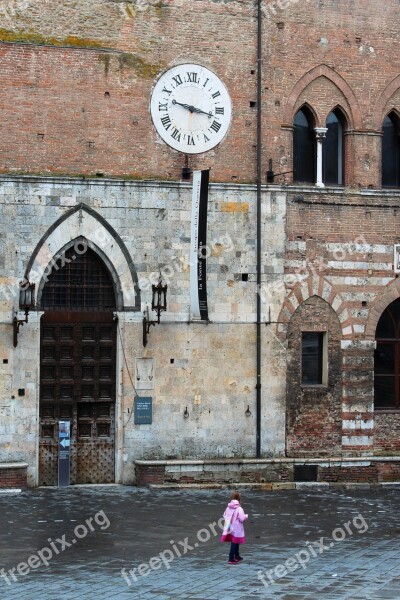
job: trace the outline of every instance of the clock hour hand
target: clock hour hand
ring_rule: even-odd
[[[186,103],[181,103],[177,101],[174,99],[173,101],[172,99],[172,104],[181,106],[184,108],[188,109],[191,113],[196,112],[194,113],[204,114],[211,118],[212,114],[204,111],[191,105],[185,104]]]

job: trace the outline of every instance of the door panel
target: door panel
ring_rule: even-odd
[[[109,483],[114,481],[115,423],[116,326],[112,313],[64,313],[46,313],[42,318],[41,331],[40,446],[39,457],[40,485],[57,485],[58,463],[58,420],[71,419],[70,474],[70,483]]]

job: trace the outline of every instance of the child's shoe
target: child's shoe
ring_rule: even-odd
[[[228,564],[233,565],[235,565],[239,563],[239,561],[237,560],[233,560],[235,561],[228,561]]]
[[[239,557],[241,556],[235,558],[236,563],[237,562],[239,562],[243,561],[243,557]]]

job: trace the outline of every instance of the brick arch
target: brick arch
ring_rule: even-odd
[[[346,123],[346,128],[348,128],[351,121],[347,110],[340,104],[337,104],[329,110],[325,117],[325,124],[328,117],[331,112],[337,111],[341,113]]]
[[[287,336],[286,407],[286,448],[288,456],[303,456],[307,453],[313,455],[334,454],[341,453],[342,437],[342,372],[343,356],[341,347],[342,329],[338,316],[332,305],[315,293],[298,306],[290,321]],[[327,334],[325,343],[326,361],[329,366],[325,371],[324,384],[329,386],[317,393],[302,382],[302,331],[316,331],[315,327],[325,330]]]
[[[360,108],[354,92],[344,78],[337,73],[333,69],[326,65],[322,64],[310,70],[296,83],[291,92],[286,104],[283,117],[284,124],[291,124],[294,116],[296,103],[303,90],[313,81],[320,77],[324,77],[332,82],[342,93],[349,105],[351,112],[349,120],[349,127],[356,129],[363,129],[363,121]]]
[[[313,126],[316,127],[318,126],[320,120],[318,115],[314,108],[307,102],[305,102],[299,106],[293,116],[293,121],[295,116],[300,110],[301,110],[305,108],[310,112],[314,120]]]
[[[298,283],[292,288],[291,292],[287,295],[283,304],[278,318],[280,338],[286,339],[286,334],[288,325],[292,317],[300,305],[313,296],[319,297],[330,305],[335,312],[341,324],[342,334],[343,338],[351,338],[354,333],[351,317],[341,296],[325,278],[321,277],[317,278],[313,277],[307,279]]]
[[[394,113],[397,118],[400,119],[400,109],[393,105],[389,105],[383,116],[382,123],[383,125],[383,120],[390,114]]]
[[[386,115],[393,108],[395,111],[395,107],[388,106],[389,102],[392,97],[400,88],[400,75],[398,75],[389,83],[383,91],[378,99],[375,107],[372,126],[378,131],[381,131],[382,127],[383,120]]]
[[[383,313],[389,305],[400,297],[400,279],[395,279],[388,287],[385,293],[376,300],[370,310],[366,327],[365,336],[366,339],[375,340],[375,334],[378,322]]]

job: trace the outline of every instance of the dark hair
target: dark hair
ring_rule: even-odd
[[[239,492],[235,491],[231,493],[231,495],[230,499],[233,500],[238,500],[240,503],[240,496]]]

